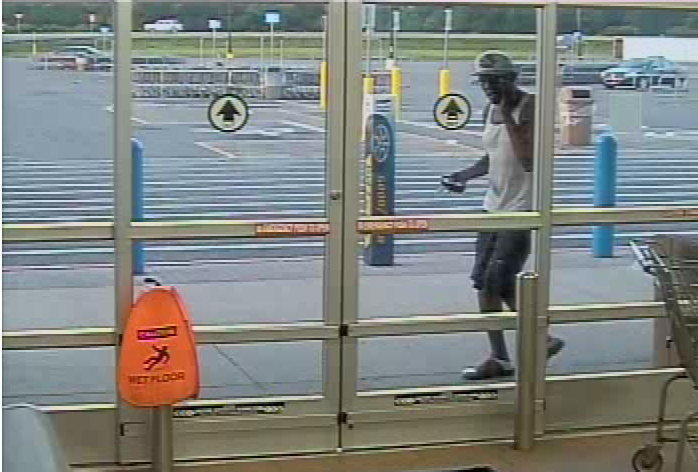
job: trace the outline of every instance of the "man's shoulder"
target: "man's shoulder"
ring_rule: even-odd
[[[535,116],[536,96],[534,93],[524,92],[524,94],[521,106],[521,115],[523,121],[532,121]]]

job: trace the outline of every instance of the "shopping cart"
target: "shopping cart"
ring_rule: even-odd
[[[669,386],[677,380],[688,380],[692,382],[694,389],[698,390],[698,238],[683,236],[658,236],[654,240],[644,241],[632,241],[631,246],[636,257],[645,272],[654,276],[665,305],[665,309],[671,328],[670,342],[674,345],[678,354],[683,372],[674,376],[665,382],[661,392],[655,442],[642,448],[633,457],[632,462],[635,472],[660,471],[663,465],[662,446],[667,443],[678,443],[675,472],[682,472],[685,450],[689,448],[698,462],[698,434],[689,430],[689,426],[698,421],[698,411],[687,414],[681,423],[678,437],[670,437],[664,434],[666,406]]]

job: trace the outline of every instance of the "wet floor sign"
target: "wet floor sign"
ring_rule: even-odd
[[[187,310],[178,292],[172,287],[156,286],[142,293],[132,308],[124,333],[119,356],[118,375],[118,386],[121,397],[127,402],[135,406],[148,407],[171,405],[180,401],[197,397],[199,392],[199,370],[196,348]]]

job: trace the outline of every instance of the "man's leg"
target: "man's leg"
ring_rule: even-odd
[[[480,308],[482,312],[497,312],[502,311],[504,301],[515,309],[516,276],[522,269],[530,250],[530,237],[528,231],[501,231],[493,235],[488,244],[486,258],[478,257],[476,261],[476,269],[479,276],[478,283]],[[465,380],[484,380],[512,375],[514,370],[511,364],[503,331],[497,330],[488,332],[488,337],[490,342],[491,356],[473,372],[464,373]]]
[[[494,256],[495,256],[499,233],[495,232],[479,232],[476,243],[476,255],[472,278],[474,282],[474,286],[478,292],[478,299],[480,312],[484,313],[501,312],[503,307],[501,295],[492,290],[491,284],[488,283],[488,271]],[[489,331],[488,333],[491,349],[491,356],[500,359],[505,360],[509,359],[503,333],[500,329],[499,331]]]
[[[503,331],[501,330],[497,330],[493,331],[488,331],[488,335],[491,351],[491,357],[498,359],[509,361],[510,360]],[[484,313],[501,312],[503,309],[502,299],[498,295],[485,290],[479,290],[478,293],[480,312]]]

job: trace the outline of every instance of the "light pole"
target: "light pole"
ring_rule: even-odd
[[[231,7],[231,1],[229,0],[227,6],[227,16],[226,25],[228,34],[227,45],[227,49],[226,58],[230,60],[233,58],[232,45],[232,23],[231,16],[232,18]]]
[[[582,57],[582,40],[581,42],[582,32],[581,27],[582,11],[579,7],[576,10],[576,17],[577,27],[575,35],[575,46],[577,58],[578,59]]]
[[[21,19],[23,18],[24,14],[22,13],[15,13],[16,22],[17,34],[20,34],[21,32]]]
[[[280,12],[275,10],[271,11],[265,11],[265,22],[269,25],[270,29],[269,46],[269,64],[273,67],[274,57],[274,43],[273,45],[274,37],[274,25],[280,22]]]
[[[327,37],[327,15],[323,15],[322,18],[322,61],[326,61],[326,57]]]
[[[209,19],[209,27],[212,32],[212,52],[214,63],[217,59],[216,40],[216,30],[221,28],[221,21],[217,19]]]
[[[400,12],[397,8],[392,11],[392,42],[391,46],[392,52],[392,59],[394,60],[394,64],[397,64],[398,60],[397,36],[400,29]]]
[[[582,9],[578,8],[576,10],[576,18],[577,26],[576,30],[579,32],[581,32],[581,10]]]
[[[90,33],[93,34],[94,32],[95,25],[96,21],[96,14],[92,13],[90,13],[88,17]],[[98,46],[98,41],[97,37],[93,37],[93,45],[96,49]]]
[[[371,34],[375,28],[376,10],[376,5],[371,4],[369,5],[364,5],[364,22],[366,34],[366,75],[370,77],[371,71],[371,43],[372,41]]]
[[[446,8],[444,11],[445,16],[444,33],[444,61],[443,68],[448,70],[448,46],[449,34],[452,29],[452,9]]]
[[[450,93],[450,75],[448,55],[448,46],[449,34],[452,29],[452,8],[447,8],[443,10],[445,15],[444,30],[444,51],[443,66],[439,73],[439,96],[441,97]]]

